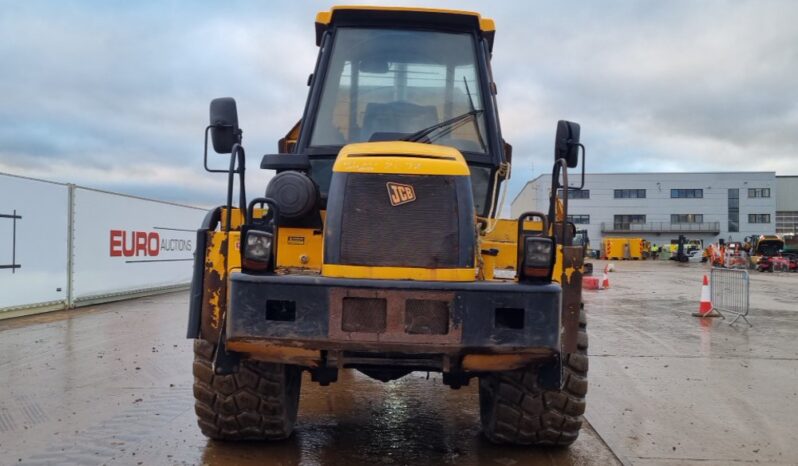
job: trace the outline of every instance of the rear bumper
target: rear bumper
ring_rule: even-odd
[[[346,279],[311,276],[259,276],[239,272],[231,274],[227,318],[227,344],[230,349],[264,360],[295,363],[308,366],[345,365],[347,360],[378,364],[381,359],[390,365],[400,361],[428,361],[416,365],[441,370],[488,370],[497,363],[517,367],[558,354],[560,350],[561,288],[556,284],[537,285],[490,282],[441,282]],[[436,321],[423,311],[414,315],[409,309],[408,301],[431,301],[447,303]],[[344,300],[375,300],[381,304],[375,324],[370,307],[366,312],[352,312]],[[416,327],[419,321],[427,326]]]

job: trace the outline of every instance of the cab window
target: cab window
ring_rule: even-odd
[[[310,140],[310,147],[341,146],[349,143],[400,139],[423,129],[473,110],[482,110],[482,103],[473,37],[469,34],[411,30],[352,28],[339,28],[336,33],[326,78]],[[461,125],[437,138],[434,143],[450,146],[469,153],[487,154],[484,113],[480,112],[469,124]]]

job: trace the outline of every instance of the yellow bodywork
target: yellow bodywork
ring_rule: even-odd
[[[344,173],[368,173],[414,175],[451,176],[470,176],[470,171],[464,158],[458,150],[448,146],[397,141],[348,144],[339,153],[333,168],[333,172]],[[462,282],[476,280],[477,268],[450,268],[442,269],[411,267],[371,266],[330,264],[323,264],[321,270],[323,276],[343,278],[401,280],[446,281]]]
[[[498,249],[498,253],[493,260],[495,265],[495,270],[515,270],[517,259],[517,247],[518,225],[517,219],[497,219],[494,229],[480,238],[480,250]],[[542,229],[542,223],[537,221],[525,221],[524,225],[524,229],[533,231]],[[483,261],[489,256],[483,254]],[[480,220],[487,221],[481,218]]]
[[[372,173],[421,175],[442,175],[469,176],[470,172],[467,164],[461,153],[452,147],[430,144],[397,141],[348,144],[342,148],[333,167],[333,172]]]
[[[277,255],[275,267],[278,274],[301,273],[321,274],[331,277],[362,279],[420,280],[462,282],[480,279],[495,280],[516,279],[518,220],[514,219],[497,219],[493,230],[479,238],[477,263],[492,270],[479,275],[476,268],[437,269],[323,264],[323,231],[311,228],[279,228],[276,239]],[[230,239],[227,245],[227,264],[222,249],[224,248],[226,215],[223,210],[221,231],[209,233],[206,268],[211,273],[217,273],[226,279],[229,273],[240,268],[240,227],[242,218],[239,209],[232,209]],[[410,144],[414,146],[441,148],[450,152],[430,150],[430,154],[442,153],[448,156],[456,156],[458,163],[466,164],[459,152],[444,146],[432,146],[425,144],[399,143],[368,143],[349,146],[369,146],[366,151],[350,151],[348,155],[362,153],[375,153],[376,146],[392,149],[394,144]],[[218,328],[220,313],[220,296],[218,292],[208,296],[209,303],[214,309],[212,322],[214,328]],[[560,282],[562,270],[562,249],[559,245],[552,280]],[[385,169],[376,166],[382,164],[397,167],[393,163],[402,157],[377,157],[378,161],[375,166],[369,162],[376,172]],[[461,173],[460,168],[442,166],[434,161],[430,165],[443,172]],[[524,230],[539,230],[542,226],[540,221],[525,221]],[[360,172],[352,163],[344,163],[340,166],[336,162],[336,167],[349,169],[354,172]],[[481,253],[492,249],[498,250],[496,256]],[[262,216],[264,212],[256,209],[255,216]],[[565,271],[567,278],[574,271],[570,269]],[[407,169],[419,169],[415,164]],[[494,274],[495,270],[506,273]],[[351,160],[360,160],[357,156]]]
[[[202,323],[204,335],[217,335],[221,327],[226,306],[227,279],[232,271],[239,270],[241,266],[239,250],[240,246],[240,231],[227,232],[222,230],[208,233],[208,238],[205,259],[205,268],[203,288],[203,315],[207,317],[207,321]],[[240,215],[233,215],[232,218],[240,220]]]
[[[322,263],[322,252],[323,238],[322,231],[309,228],[284,228],[278,229],[277,242],[277,261],[276,265],[278,273],[288,273],[294,271],[311,271],[320,272]]]

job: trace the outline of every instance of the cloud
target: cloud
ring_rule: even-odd
[[[775,170],[786,173],[798,173],[794,155],[798,147],[798,93],[790,77],[798,75],[798,31],[790,26],[798,15],[798,5],[786,2],[711,2],[707,3],[655,2],[626,5],[588,4],[575,9],[572,4],[558,4],[532,18],[523,54],[512,62],[502,61],[498,53],[494,61],[499,76],[509,76],[511,93],[523,96],[510,104],[511,118],[516,122],[504,133],[513,134],[523,119],[515,116],[532,107],[534,120],[550,122],[567,116],[583,123],[583,139],[592,155],[588,163],[589,171],[652,171],[661,167],[684,171],[722,167],[729,170]],[[545,141],[548,147],[540,146],[540,131],[533,122],[520,137],[522,145],[550,155],[551,141]],[[511,42],[521,42],[524,32],[514,27],[509,32]],[[573,8],[566,21],[562,21],[565,8]],[[531,81],[530,92],[523,94],[522,88]]]
[[[326,2],[105,2],[87,1],[50,3],[18,2],[6,6],[0,20],[0,170],[199,204],[213,204],[224,198],[224,178],[201,170],[202,138],[210,99],[220,96],[236,96],[248,154],[250,196],[261,193],[270,174],[257,169],[260,155],[276,150],[276,142],[301,116],[307,91],[306,79],[315,64],[314,12],[330,7]],[[432,6],[478,10],[496,20],[498,29],[493,61],[504,137],[514,145],[514,167],[509,199],[531,178],[550,171],[555,121],[567,118],[582,123],[582,138],[588,149],[589,172],[725,170],[775,170],[781,174],[798,174],[798,86],[798,30],[792,26],[798,15],[798,4],[789,1],[627,2],[515,2],[437,1]],[[212,163],[226,164],[225,159],[212,155]]]

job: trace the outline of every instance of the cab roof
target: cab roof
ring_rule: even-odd
[[[375,26],[418,26],[436,28],[447,30],[475,31],[487,40],[489,48],[492,52],[495,30],[495,22],[491,19],[482,17],[479,13],[470,11],[428,8],[367,6],[334,6],[328,11],[322,11],[317,14],[315,23],[316,29],[316,45],[319,46],[325,31],[335,25],[358,26],[368,25]]]

